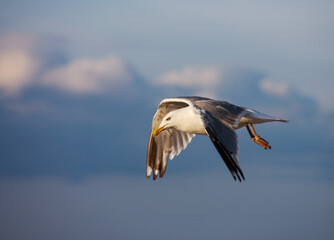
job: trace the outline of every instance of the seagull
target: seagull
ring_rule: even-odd
[[[287,120],[272,117],[254,110],[234,105],[224,101],[215,100],[203,97],[193,96],[187,97],[167,98],[161,101],[153,118],[147,153],[146,175],[149,179],[153,171],[153,180],[156,180],[157,176],[163,177],[167,166],[168,158],[171,160],[186,148],[196,134],[204,135],[208,135],[235,180],[246,180],[238,162],[238,142],[235,130],[245,126],[252,140],[266,150],[271,148],[268,142],[262,138],[257,134],[253,125],[268,122],[272,122],[276,121],[283,122],[287,122]]]

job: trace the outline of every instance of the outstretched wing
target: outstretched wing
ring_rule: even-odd
[[[175,130],[176,129],[170,129],[163,131],[157,136],[153,137],[153,132],[160,124],[165,115],[170,112],[181,108],[188,107],[192,103],[186,99],[178,98],[173,98],[169,99],[165,99],[160,103],[156,113],[153,118],[152,125],[147,152],[146,173],[147,178],[149,178],[153,171],[153,179],[155,180],[160,171],[160,177],[163,177],[167,166],[168,158],[173,159],[177,155],[183,150],[185,149],[195,135]]]
[[[244,116],[244,115],[248,113],[244,108],[231,104],[225,101],[218,101],[210,99],[208,100],[204,100],[196,101],[195,104],[202,109],[210,113],[212,117],[213,117],[223,124],[233,129],[236,129],[240,127],[239,125],[241,120]]]
[[[241,179],[245,180],[243,173],[238,163],[238,143],[237,136],[234,130],[230,127],[226,125],[216,118],[208,111],[204,111],[203,118],[206,130],[211,140],[228,168],[232,175],[235,180],[238,178],[239,182]]]

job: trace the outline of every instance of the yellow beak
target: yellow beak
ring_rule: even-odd
[[[165,130],[165,127],[167,124],[163,126],[154,130],[153,132],[153,136],[157,136],[161,131]]]

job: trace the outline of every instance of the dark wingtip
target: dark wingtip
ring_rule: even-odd
[[[241,169],[239,169],[239,172],[243,180],[245,181],[245,178],[243,173]]]
[[[245,181],[245,178],[242,172],[238,172],[240,173],[234,173],[237,175],[235,176],[236,175],[232,175],[235,181],[239,180],[238,181],[240,182]],[[242,176],[240,178],[239,174]]]

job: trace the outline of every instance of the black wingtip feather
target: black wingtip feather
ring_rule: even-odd
[[[236,182],[236,175],[240,182],[242,181],[239,175],[239,173],[244,181],[245,179],[243,173],[241,169],[238,164],[239,163],[236,163],[228,150],[220,141],[216,136],[214,133],[214,132],[210,127],[206,127],[208,128],[206,129],[209,134],[209,136],[220,155],[224,161],[226,165],[230,171],[232,175]]]
[[[237,173],[237,176],[240,183],[241,181],[241,179],[239,175]]]

